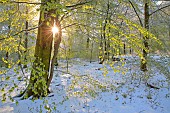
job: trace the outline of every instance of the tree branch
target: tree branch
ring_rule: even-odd
[[[65,7],[69,8],[76,7],[81,5],[85,5],[84,4],[92,2],[92,0],[84,2],[83,2],[72,5],[68,6]]]
[[[155,13],[161,10],[170,6],[170,3],[169,5],[162,7],[154,11],[150,14],[148,15],[150,16]]]
[[[80,25],[78,23],[75,23],[65,26],[62,28],[60,29],[67,29],[65,28],[70,27],[76,25]]]
[[[42,24],[42,22],[39,26],[28,29],[25,29],[20,31],[13,35],[14,36],[15,36],[25,31],[29,31],[39,28]]]
[[[5,39],[6,38],[1,38],[0,41]]]
[[[29,31],[39,28],[42,24],[42,22],[39,26],[28,29],[25,29],[20,31],[13,35],[11,36],[15,36],[25,31]],[[0,41],[4,40],[6,38],[1,38]]]
[[[70,13],[68,12],[67,12],[61,16],[60,21],[60,22],[64,20],[66,18],[72,15],[66,16]],[[79,7],[75,7],[71,9],[68,10],[72,10],[71,11],[82,7],[80,5]]]
[[[170,14],[169,14],[162,10],[159,11],[161,11],[168,16],[170,16]]]
[[[133,8],[139,20],[141,26],[143,27],[142,21],[135,8],[132,2],[129,0],[129,2]]]
[[[29,4],[40,5],[45,3],[33,2],[21,2],[13,1],[10,1],[6,2],[0,2],[1,3],[10,3],[23,4]]]
[[[40,3],[41,2],[24,2],[20,1],[20,2],[15,1],[11,1],[5,2],[0,1],[0,3],[10,3],[23,4],[32,4],[37,5],[46,4],[44,2]],[[92,0],[91,1],[81,2],[80,3],[68,6],[65,7],[69,8],[76,7],[81,5],[85,5],[84,4],[92,2]]]
[[[74,24],[70,24],[61,28],[61,29],[65,29],[72,26],[76,25],[77,26],[81,26],[79,25],[86,27],[84,26],[89,27],[95,29],[98,27],[91,27],[88,25],[83,24],[79,23],[72,23]]]

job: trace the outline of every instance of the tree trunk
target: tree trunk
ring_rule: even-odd
[[[8,64],[9,57],[9,52],[7,51],[6,50],[5,59],[7,62],[6,64],[5,62],[5,65],[8,69],[9,63]],[[8,27],[8,33],[9,35],[11,28],[10,30],[11,26],[9,24]]]
[[[110,40],[111,28],[109,25],[108,31],[109,35],[108,35],[107,48],[107,55],[109,61],[110,59],[110,52],[111,54],[110,50],[111,52]],[[110,15],[109,18],[109,24],[111,24],[111,16],[113,15]]]
[[[49,92],[48,88],[49,88],[53,75],[54,68],[54,64],[56,60],[57,52],[58,54],[59,45],[61,41],[61,35],[62,37],[60,21],[58,19],[58,13],[55,18],[50,14],[57,12],[53,9],[52,9],[47,11],[40,11],[40,16],[39,23],[40,27],[38,29],[38,33],[36,43],[35,52],[34,57],[35,55],[35,60],[33,64],[33,68],[31,74],[28,87],[27,88],[25,92],[24,98],[27,98],[31,96],[38,98],[43,96],[47,96],[47,95]],[[52,30],[53,24],[54,26],[54,21],[59,30],[57,34],[55,35],[53,35]],[[52,2],[52,0],[41,0],[41,2]],[[59,0],[55,1],[59,3]],[[52,50],[52,47],[54,47],[54,50]],[[43,21],[42,18],[45,18]],[[53,57],[52,54],[51,54],[53,51]],[[43,7],[43,5],[40,6]],[[55,41],[54,42],[54,43],[51,42]],[[53,44],[55,45],[52,45]]]
[[[141,70],[143,71],[147,71],[147,57],[148,51],[146,50],[149,50],[148,39],[149,38],[147,34],[143,37],[143,41],[145,49],[143,49],[143,58],[141,60]],[[149,30],[149,7],[148,0],[144,0],[144,25],[145,29]]]
[[[124,55],[126,55],[126,43],[124,41],[124,47],[123,45],[124,51]]]
[[[92,62],[93,54],[93,45],[94,41],[92,41],[91,49],[90,58],[90,64]]]
[[[170,22],[168,26],[169,28],[168,27],[169,31],[169,33],[168,31],[169,35],[169,43],[170,41]],[[170,54],[170,50],[168,50],[169,55]]]
[[[132,55],[132,47],[130,47],[129,53]]]
[[[89,49],[90,38],[88,36],[86,44],[86,49]]]
[[[104,50],[103,59],[100,60],[99,64],[102,64],[107,57],[107,52],[108,54],[107,49],[107,43],[106,32],[107,22],[108,24],[109,13],[110,5],[109,0],[108,0],[107,9],[106,17],[104,21],[104,24],[102,30],[101,34],[102,32],[101,37],[101,41],[103,38],[104,42]],[[102,40],[101,43],[103,42]],[[103,49],[103,48],[102,47],[102,49]]]
[[[19,37],[18,50],[18,58],[19,62],[18,65],[21,66],[21,53],[20,46],[21,48],[22,37],[20,35]]]
[[[101,36],[99,48],[99,64],[102,64],[104,60],[103,59],[103,37],[102,33],[103,35],[102,30],[102,26],[101,28]]]
[[[9,64],[8,62],[9,56],[9,52],[7,50],[5,57],[5,61],[6,59],[7,63],[5,63],[6,68],[8,68]]]
[[[25,47],[24,56],[25,54],[24,58],[25,56],[24,60],[26,62],[27,62],[27,58],[26,55],[27,56],[28,42],[28,31],[26,31],[25,34],[25,42],[24,43]],[[26,20],[25,25],[25,29],[28,29],[28,20]],[[28,14],[28,10],[26,5],[26,16]],[[27,66],[28,65],[24,64],[23,68],[27,68]]]

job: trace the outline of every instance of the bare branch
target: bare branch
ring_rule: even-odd
[[[170,6],[170,4],[168,5],[167,5],[158,9],[154,11],[150,14],[148,15],[150,16],[155,13],[161,10]]]
[[[42,3],[38,2],[24,2],[20,1],[20,2],[15,1],[11,1],[5,2],[0,1],[0,3],[10,3],[23,4],[31,4],[38,5],[45,4],[44,2],[40,2]],[[65,7],[69,8],[76,7],[82,5],[87,4],[85,3],[89,3],[93,0],[89,1],[83,2],[80,3],[68,6]]]
[[[85,2],[84,2],[72,5],[68,6],[65,7],[70,8],[72,8],[69,10],[72,10],[77,9],[83,7],[81,6],[87,3],[90,3],[92,1],[87,1]],[[69,14],[69,12],[68,12],[62,16],[60,20],[60,23],[62,21],[67,14]],[[77,7],[78,6],[80,7]]]
[[[60,19],[60,22],[63,21],[66,18],[72,15],[68,15],[70,13],[68,12],[62,15]],[[73,7],[72,9],[68,9],[72,11],[72,10],[75,10],[75,9],[81,8],[81,6],[78,7]],[[68,15],[68,16],[67,16]]]
[[[1,38],[0,41],[5,39],[6,38]]]
[[[170,14],[169,14],[162,10],[159,11],[161,11],[168,16],[170,16]]]
[[[1,3],[10,3],[23,4],[29,4],[40,5],[45,3],[33,2],[21,2],[13,1],[10,1],[6,2],[0,2]]]
[[[134,6],[132,2],[129,0],[129,2],[133,8],[139,20],[141,26],[143,27],[143,24],[141,19]]]
[[[88,1],[75,4],[74,5],[66,6],[68,8],[76,7],[82,5],[92,2],[92,0],[90,1]]]
[[[42,24],[42,22],[39,26],[28,29],[25,29],[20,31],[13,35],[14,36],[15,36],[23,32],[28,31],[26,32],[39,28]]]
[[[80,25],[78,23],[75,23],[65,26],[62,28],[60,29],[67,29],[65,28],[70,27],[76,25]]]
[[[13,35],[11,36],[15,36],[23,32],[28,31],[26,32],[37,29],[38,28],[42,25],[42,22],[39,26],[28,29],[25,29],[20,31]],[[4,40],[6,38],[1,38],[0,41]]]

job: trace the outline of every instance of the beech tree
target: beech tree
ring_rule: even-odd
[[[149,50],[148,39],[149,38],[147,34],[143,37],[143,41],[145,48],[144,50],[143,48],[143,58],[141,60],[141,70],[143,71],[147,71],[147,55]],[[149,1],[148,0],[144,0],[144,28],[147,30],[149,30]]]
[[[59,14],[55,14],[56,10],[54,7],[51,7],[48,5],[52,3],[52,0],[42,0],[41,3],[42,3],[40,9],[42,9],[40,12],[39,26],[41,26],[38,29],[38,33],[36,41],[35,54],[34,53],[35,59],[35,60],[33,64],[33,69],[31,73],[29,84],[25,92],[25,97],[23,98],[27,98],[33,95],[34,97],[38,97],[45,96],[48,94],[48,89],[52,79],[51,80],[54,66],[54,64],[58,50],[60,42],[61,42],[61,34],[62,36],[61,30],[61,26],[59,20]],[[57,33],[53,35],[52,31],[52,27],[56,25],[58,30]],[[58,3],[61,1],[57,0],[55,2],[56,4],[60,4]],[[52,51],[52,46],[54,46],[54,51]],[[52,56],[51,52],[54,52],[54,55]],[[54,45],[52,45],[52,43],[54,40]]]
[[[34,98],[45,96],[49,93],[49,88],[51,81],[53,77],[54,65],[56,61],[56,58],[61,40],[62,34],[62,30],[60,22],[61,20],[58,19],[63,19],[62,17],[60,18],[60,14],[62,10],[63,10],[61,5],[60,4],[60,0],[41,0],[40,13],[38,32],[36,42],[35,51],[35,55],[34,53],[35,60],[33,64],[33,69],[32,69],[28,87],[27,88],[20,96],[25,95],[22,97],[27,98],[31,96],[36,97]],[[66,6],[69,7],[75,7],[89,2],[83,2],[85,3],[81,3],[71,6]]]
[[[150,25],[149,21],[151,16],[155,13],[161,11],[161,10],[169,7],[170,5],[166,5],[160,8],[154,9],[154,11],[151,11],[151,5],[153,5],[151,0],[139,0],[139,3],[140,1],[143,5],[143,12],[142,12],[144,16],[142,21],[142,17],[140,15],[141,11],[139,11],[140,9],[138,6],[138,2],[134,2],[133,0],[128,0],[134,10],[135,13],[139,21],[140,26],[144,28],[146,30],[144,34],[142,34],[143,36],[143,42],[144,48],[142,48],[141,62],[140,67],[142,71],[146,71],[148,70],[147,67],[148,58],[147,57],[150,51],[150,49],[153,49],[149,47],[149,42],[151,37],[152,39],[152,37],[148,35],[153,32],[151,32],[149,27]]]

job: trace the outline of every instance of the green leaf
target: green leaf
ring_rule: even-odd
[[[18,101],[15,102],[17,106],[19,103]]]
[[[48,21],[46,22],[47,26],[50,26],[50,23]]]
[[[5,80],[9,80],[10,78],[8,75],[5,79]]]
[[[22,77],[20,76],[16,79],[21,80]]]
[[[6,90],[3,88],[2,87],[1,92],[4,92]]]

